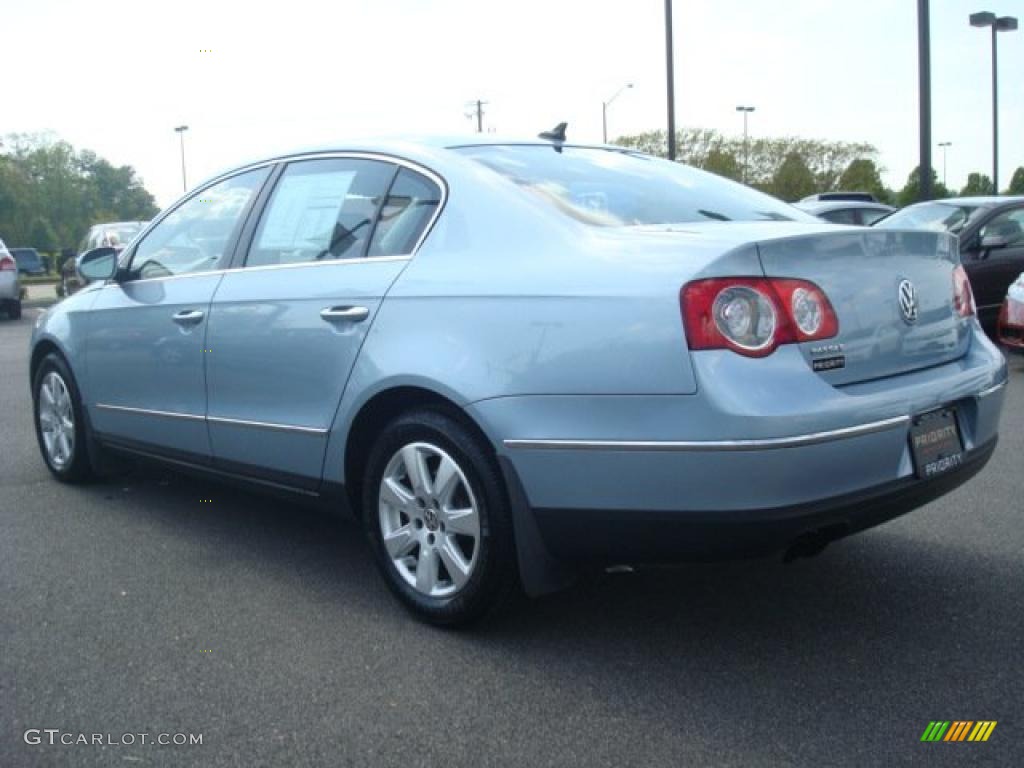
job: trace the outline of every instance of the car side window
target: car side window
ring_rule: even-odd
[[[979,234],[981,239],[992,236],[1000,237],[1006,240],[1006,246],[1011,248],[1024,246],[1024,208],[1018,208],[1000,213],[982,227]]]
[[[357,158],[330,158],[291,162],[277,182],[257,228],[245,266],[267,266],[344,259],[360,258],[365,255],[366,245],[385,194],[395,175],[396,167],[386,162]]]
[[[396,177],[381,212],[370,246],[368,256],[406,255],[412,252],[440,204],[441,190],[436,183],[419,173],[403,168]]]
[[[866,208],[860,209],[861,223],[865,226],[870,226],[888,214],[888,211],[881,209]]]
[[[158,223],[135,248],[130,267],[131,275],[138,279],[172,276],[210,270],[218,266],[241,225],[243,214],[269,173],[269,168],[261,168],[233,176],[205,189],[187,200]]]
[[[848,208],[828,211],[820,214],[822,218],[832,223],[841,224],[848,224],[853,225],[858,223],[856,220],[856,210]]]

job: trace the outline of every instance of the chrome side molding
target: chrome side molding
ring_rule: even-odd
[[[96,409],[167,418],[173,418],[214,423],[275,431],[290,432],[320,436],[328,435],[329,429],[312,427],[227,418],[140,408],[96,403]]]
[[[892,418],[834,430],[786,437],[742,440],[694,441],[638,441],[554,439],[510,439],[502,441],[507,448],[521,448],[542,450],[662,451],[750,451],[779,449],[805,446],[866,435],[907,425],[910,421],[909,415]]]

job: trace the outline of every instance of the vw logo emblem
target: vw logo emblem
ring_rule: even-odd
[[[901,313],[906,323],[911,324],[915,323],[918,317],[918,304],[916,290],[913,284],[908,280],[904,279],[899,283],[898,290],[898,301]]]

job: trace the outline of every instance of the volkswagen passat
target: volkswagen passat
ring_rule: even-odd
[[[508,143],[463,140],[361,144],[274,158],[233,170],[204,184],[167,209],[120,253],[104,247],[85,254],[78,267],[93,284],[38,318],[32,340],[30,376],[42,458],[59,481],[87,480],[115,453],[135,454],[312,497],[360,517],[386,582],[405,605],[430,622],[453,625],[479,616],[519,583],[532,595],[558,587],[582,565],[681,561],[788,551],[798,555],[912,509],[959,485],[984,465],[995,447],[1006,374],[1005,360],[981,332],[954,237],[944,232],[857,229],[828,225],[760,193],[697,170],[615,147],[576,146],[556,139]]]

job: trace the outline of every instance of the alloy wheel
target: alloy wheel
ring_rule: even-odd
[[[75,442],[75,431],[74,412],[70,393],[64,380],[57,371],[51,371],[46,374],[41,382],[38,399],[39,423],[47,458],[56,470],[62,470],[70,464],[74,456]]]
[[[449,597],[460,591],[470,579],[479,559],[481,537],[480,508],[465,474],[453,457],[438,446],[425,442],[414,442],[404,446],[394,453],[385,468],[379,491],[379,522],[383,544],[392,563],[403,580],[422,594],[431,597]]]

